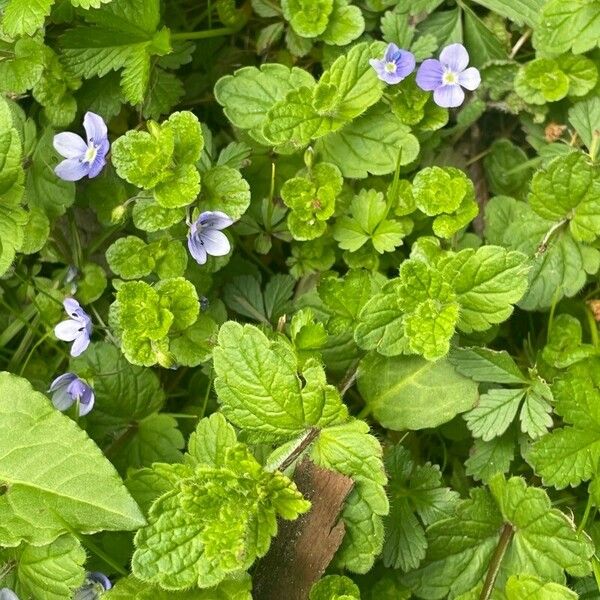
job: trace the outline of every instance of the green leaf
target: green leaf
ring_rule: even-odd
[[[361,394],[376,420],[384,427],[399,431],[410,429],[415,430],[435,427],[449,421],[458,414],[472,408],[478,400],[477,386],[474,382],[458,373],[446,359],[430,362],[418,357],[402,357],[388,358],[371,352],[361,362],[358,374],[358,386]]]
[[[239,219],[246,211],[250,204],[250,187],[239,171],[227,166],[216,166],[204,173],[202,177],[203,188],[200,196],[203,210],[220,210],[235,220]]]
[[[492,477],[498,473],[508,473],[511,463],[514,459],[515,451],[515,445],[514,436],[510,431],[503,435],[495,438],[487,442],[480,438],[474,440],[474,444],[469,457],[465,462],[466,474],[472,477],[477,481],[489,482]]]
[[[565,220],[569,222],[569,228],[576,241],[593,242],[600,234],[600,170],[594,166],[584,154],[575,152],[555,159],[546,167],[533,175],[528,201],[535,212],[543,218],[553,221]]]
[[[267,552],[271,539],[277,532],[277,516],[292,520],[309,509],[310,503],[302,498],[294,483],[279,472],[272,473],[264,470],[245,446],[239,444],[228,449],[222,467],[196,465],[192,475],[177,482],[173,489],[160,496],[151,507],[148,518],[149,524],[138,531],[135,537],[136,549],[133,556],[132,569],[134,575],[151,583],[156,583],[167,589],[184,589],[194,585],[205,588],[217,585],[231,574],[249,567],[255,560]]]
[[[9,0],[2,17],[2,28],[9,37],[15,37],[25,35],[33,35],[37,29],[43,26],[44,20],[50,13],[51,8],[56,0]]]
[[[493,30],[475,12],[465,8],[464,32],[465,42],[469,50],[470,57],[472,62],[476,67],[480,67],[494,60],[501,60],[506,58],[507,52],[501,41]]]
[[[542,105],[548,102],[554,102],[562,99],[567,96],[569,88],[569,78],[560,68],[556,60],[546,58],[538,58],[520,67],[514,82],[515,86],[515,90],[519,96],[528,103]]]
[[[330,14],[328,23],[326,28],[320,37],[325,43],[338,46],[344,46],[350,43],[360,36],[365,31],[365,21],[361,9],[357,6],[349,5],[348,0],[334,0],[332,13]]]
[[[515,145],[509,139],[498,139],[491,145],[490,152],[484,159],[485,170],[490,189],[495,195],[505,195],[522,198],[527,187],[531,176],[531,170],[521,168],[528,158],[521,148]]]
[[[261,132],[270,108],[286,97],[287,93],[299,87],[304,86],[310,87],[314,85],[314,79],[306,70],[295,67],[289,68],[283,65],[275,63],[266,63],[259,68],[251,67],[244,67],[238,70],[232,75],[227,75],[218,80],[214,88],[215,100],[224,107],[224,113],[234,126],[247,131],[253,139],[264,145],[269,144]]]
[[[107,249],[106,258],[111,269],[118,276],[125,279],[138,279],[150,274],[154,265],[154,261],[148,250],[146,243],[136,236],[128,236],[117,240]]]
[[[512,252],[498,246],[486,246],[476,249],[467,248],[455,254],[444,257],[439,261],[438,266],[445,280],[451,284],[456,294],[460,309],[458,328],[467,333],[474,331],[485,331],[493,325],[507,320],[513,312],[513,305],[521,299],[527,289],[527,275],[529,268],[525,255],[519,252]]]
[[[514,477],[506,481],[502,475],[496,475],[490,481],[490,489],[476,488],[472,490],[470,499],[461,501],[454,516],[434,523],[428,530],[429,547],[422,568],[407,575],[404,579],[418,595],[434,599],[446,597],[452,599],[470,590],[482,581],[499,540],[501,530],[512,529],[512,534],[505,554],[501,562],[496,585],[502,589],[508,577],[517,574],[529,575],[565,584],[565,571],[579,577],[590,570],[589,559],[593,552],[591,542],[585,534],[577,533],[573,523],[565,514],[552,506],[544,490],[526,486],[524,479]]]
[[[44,67],[44,47],[39,38],[25,38],[19,39],[13,44],[0,40],[0,48],[7,57],[0,62],[0,91],[22,94],[33,87],[40,80]]]
[[[567,76],[569,80],[569,96],[583,96],[593,89],[598,80],[598,71],[594,62],[589,58],[582,56],[576,56],[569,53],[558,58],[557,61],[560,68]]]
[[[344,420],[347,415],[346,407],[342,404],[337,389],[326,383],[324,371],[316,361],[310,360],[305,363],[302,374],[305,384],[303,385],[298,372],[298,360],[291,346],[281,338],[271,341],[256,327],[228,321],[220,329],[218,338],[219,342],[213,353],[214,368],[216,373],[215,386],[223,412],[230,421],[258,438],[284,441],[298,436],[311,427],[322,426]]]
[[[477,4],[481,5],[500,15],[509,19],[518,25],[526,25],[534,29],[538,24],[539,14],[544,4],[545,0],[475,0]]]
[[[295,32],[302,37],[315,37],[323,33],[327,27],[329,17],[333,9],[333,0],[282,0],[282,8],[284,17],[288,21]]]
[[[125,489],[115,470],[98,448],[74,422],[56,410],[47,398],[34,390],[27,381],[4,372],[0,376],[0,419],[3,430],[12,431],[11,435],[0,438],[0,479],[7,489],[0,499],[0,543],[5,546],[16,546],[21,540],[37,545],[48,544],[71,529],[85,534],[102,530],[132,530],[144,524],[144,519],[137,506]]]
[[[503,434],[514,420],[526,390],[522,388],[513,389],[493,388],[481,396],[478,405],[464,415],[467,425],[474,437],[488,441]]]
[[[175,335],[170,342],[169,349],[177,363],[184,366],[195,366],[208,361],[211,357],[212,349],[216,343],[216,339],[218,330],[218,325],[210,316],[201,313],[195,323],[180,333]]]
[[[198,295],[195,287],[191,282],[182,277],[164,279],[158,282],[154,287],[160,298],[160,306],[166,309],[173,315],[172,328],[175,330],[183,330],[195,323],[198,317],[200,309]]]
[[[550,582],[546,582],[536,577],[524,575],[517,575],[509,577],[506,585],[505,592],[507,600],[576,600],[579,596],[568,588],[559,584]]]
[[[234,429],[226,420],[221,413],[214,413],[208,417],[201,419],[198,424],[195,431],[191,434],[188,444],[188,450],[185,456],[185,463],[194,466],[200,464],[204,464],[213,467],[220,467],[224,465],[226,453],[228,449],[234,447],[237,442],[237,437]]]
[[[340,575],[328,575],[323,577],[312,586],[309,595],[309,600],[360,600],[360,591],[357,585],[348,577]]]
[[[301,87],[289,93],[284,100],[279,101],[269,110],[264,129],[265,136],[275,145],[285,144],[293,149],[304,147],[310,140],[319,138],[329,133],[336,131],[361,114],[380,99],[383,92],[383,85],[369,63],[369,59],[378,57],[382,51],[382,45],[378,43],[361,43],[352,47],[347,54],[338,57],[331,66],[322,75],[317,85],[313,87]]]
[[[442,485],[440,467],[428,463],[420,466],[413,463],[408,450],[397,444],[385,457],[386,470],[389,474],[388,492],[390,499],[390,514],[384,518],[386,536],[382,554],[384,565],[407,572],[418,567],[426,552],[427,544],[424,527],[438,520],[452,516],[455,505],[459,497],[457,493]]]
[[[597,410],[600,399],[600,382],[595,371],[599,364],[598,359],[594,358],[574,365],[563,375],[556,379],[552,386],[555,401],[554,409],[567,425],[561,428],[555,429],[549,434],[542,437],[535,443],[528,454],[527,459],[546,484],[561,488],[588,480],[595,474],[600,454],[600,415]]]
[[[149,232],[153,232],[166,229],[184,220],[185,218],[185,208],[180,208],[170,209],[161,207],[152,199],[138,199],[135,204],[132,212],[132,216],[134,224],[138,229]]]
[[[125,98],[132,104],[142,103],[149,82],[152,57],[165,55],[172,51],[170,44],[170,32],[165,28],[157,32],[160,16],[160,2],[156,0],[112,0],[109,4],[95,11],[91,11],[85,15],[91,25],[68,30],[61,39],[65,63],[75,75],[87,78],[95,76],[102,77],[112,70],[122,69],[121,76],[121,84]]]
[[[478,382],[484,382],[510,384],[525,384],[527,380],[510,355],[505,351],[496,351],[479,347],[469,348],[452,348],[448,357],[449,362],[454,365],[458,372],[469,377]]]
[[[550,0],[541,7],[539,19],[533,38],[534,46],[542,53],[553,56],[572,50],[575,54],[580,54],[596,47],[600,38],[600,2],[596,0]],[[577,31],[577,35],[572,34]]]
[[[325,136],[318,141],[315,148],[321,158],[337,165],[345,177],[364,178],[371,174],[382,175],[394,172],[400,154],[400,165],[409,164],[417,158],[420,148],[417,138],[410,132],[410,128],[402,124],[395,115],[386,110],[377,108],[356,119],[340,131]]]
[[[560,314],[555,318],[549,331],[548,342],[544,348],[542,353],[543,359],[551,365],[560,369],[566,368],[580,361],[596,356],[600,355],[600,349],[590,344],[586,344],[582,343],[582,328],[578,319],[568,314]]]
[[[594,133],[600,126],[600,98],[593,96],[573,105],[569,110],[569,119],[571,123],[588,149],[591,148]]]
[[[12,570],[8,569],[8,575],[4,578],[0,577],[0,585],[13,590],[22,597],[43,598],[50,600],[62,600],[73,597],[75,590],[83,584],[85,576],[84,564],[86,560],[86,553],[77,538],[71,535],[63,535],[49,545],[37,546],[23,544],[19,547],[0,550],[0,563],[13,563]]]
[[[364,574],[371,568],[377,555],[381,552],[384,534],[382,518],[390,509],[384,486],[387,480],[382,461],[382,449],[377,439],[368,433],[369,429],[367,424],[359,420],[353,420],[347,423],[328,426],[322,430],[311,448],[310,457],[317,465],[339,472],[352,478],[355,484],[346,501],[341,515],[346,527],[346,534],[333,562],[337,567]]]

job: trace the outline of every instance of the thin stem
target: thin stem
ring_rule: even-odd
[[[508,58],[513,59],[521,48],[526,42],[532,34],[532,29],[527,29],[521,37],[517,41],[511,50]]]
[[[123,576],[127,576],[128,572],[120,565],[109,555],[94,542],[89,538],[84,536],[78,535],[78,537],[83,546],[84,546],[107,564],[117,573]]]
[[[103,451],[106,457],[109,458],[114,457],[135,435],[139,428],[137,423],[133,422],[134,423],[129,423],[125,430],[108,445]]]
[[[553,234],[566,224],[569,220],[565,218],[558,222],[553,225],[548,231],[539,245],[535,255],[538,256],[546,252],[550,240]]]
[[[344,376],[337,386],[341,396],[343,396],[349,388],[353,385],[356,380],[357,376],[357,369],[360,359],[355,359],[352,363],[347,370]]]
[[[218,28],[209,30],[175,33],[171,35],[171,40],[175,41],[182,40],[191,40],[206,39],[225,36],[235,33],[237,29],[227,28]]]
[[[600,150],[600,130],[595,130],[592,135],[592,141],[589,150],[589,155],[592,160],[595,161],[599,150]]]
[[[5,564],[0,565],[0,581],[1,581],[15,568],[17,564],[16,561],[11,559],[12,560],[8,560]]]
[[[371,414],[371,408],[369,405],[365,405],[363,408],[356,416],[357,419],[364,419]]]
[[[577,533],[581,533],[585,527],[587,523],[593,504],[592,496],[589,493],[583,516],[581,521],[577,529]]]
[[[481,159],[488,155],[491,151],[491,149],[488,149],[481,152],[473,157],[465,163],[465,166],[469,166],[477,162]]]
[[[177,413],[164,412],[160,413],[177,419],[192,419],[197,420],[199,419],[198,415],[189,414],[181,413]]]
[[[491,559],[480,597],[480,600],[489,600],[492,594],[495,582],[504,556],[512,539],[514,532],[512,525],[509,523],[505,523],[502,530],[498,544]]]
[[[213,372],[212,367],[211,369],[203,402],[199,416],[200,419],[204,417],[206,410],[210,393],[212,387],[213,377]]]
[[[554,319],[556,309],[557,305],[560,295],[560,286],[555,292],[553,298],[551,307],[549,315],[547,330],[547,342],[549,342],[550,337]]]
[[[595,347],[599,347],[600,343],[598,331],[598,326],[593,314],[589,307],[586,307],[586,315],[592,341],[592,342]]]
[[[320,430],[316,428],[310,428],[303,439],[279,465],[278,470],[283,472],[301,455],[316,438],[319,434]]]
[[[23,362],[20,370],[18,375],[22,376],[28,364],[34,353],[41,344],[43,344],[46,339],[54,332],[49,331],[37,341],[31,348],[27,356]]]

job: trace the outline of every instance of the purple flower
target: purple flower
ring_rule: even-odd
[[[86,579],[84,584],[75,594],[72,600],[97,600],[102,596],[104,592],[111,589],[112,585],[107,576],[100,572],[87,572]]]
[[[200,214],[196,221],[190,224],[190,230],[188,236],[188,248],[193,258],[201,265],[205,264],[208,256],[223,256],[229,253],[231,248],[229,240],[221,230],[233,224],[233,219],[224,213],[219,211],[208,211]]]
[[[87,348],[90,342],[90,338],[92,331],[92,323],[90,318],[84,310],[80,306],[78,302],[72,298],[66,298],[63,302],[64,308],[70,319],[60,322],[55,328],[54,332],[57,338],[63,341],[74,342],[71,348],[71,356],[76,357],[83,353]]]
[[[93,390],[86,382],[72,373],[66,373],[54,379],[48,391],[53,393],[52,398],[53,405],[60,411],[67,411],[74,403],[78,402],[79,411],[79,415],[83,416],[89,413],[93,408],[95,397]]]
[[[377,73],[379,79],[389,84],[397,84],[415,70],[415,60],[414,56],[411,52],[401,49],[393,43],[390,43],[386,49],[383,59],[370,59],[369,62]]]
[[[89,111],[85,114],[83,123],[87,138],[87,142],[77,134],[70,132],[63,132],[54,136],[53,145],[57,152],[66,159],[55,168],[56,175],[65,181],[76,181],[86,176],[92,178],[97,176],[106,164],[105,158],[110,146],[107,136],[107,127],[101,116]]]
[[[416,81],[420,88],[426,91],[434,91],[434,100],[437,105],[447,108],[460,106],[463,102],[465,97],[463,87],[469,90],[474,90],[479,86],[481,79],[479,71],[474,67],[467,68],[469,61],[469,56],[465,47],[457,43],[445,47],[440,54],[440,59],[427,59],[420,65],[416,77]]]

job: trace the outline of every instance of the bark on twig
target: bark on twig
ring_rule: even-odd
[[[295,521],[279,521],[279,531],[266,556],[259,563],[253,578],[253,597],[257,600],[307,600],[311,587],[322,575],[341,543],[345,533],[344,522],[338,519],[344,503],[353,486],[353,481],[344,475],[318,467],[305,458],[297,467],[294,476],[294,481],[304,496],[313,503],[310,511]]]

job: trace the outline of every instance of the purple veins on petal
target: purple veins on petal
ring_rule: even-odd
[[[87,142],[78,135],[70,132],[63,132],[54,136],[53,143],[55,150],[66,159],[56,166],[55,172],[58,177],[67,181],[77,181],[86,176],[93,178],[101,172],[106,163],[106,158],[110,145],[108,139],[107,127],[101,116],[88,111],[85,115],[83,124],[86,132]]]
[[[206,263],[208,256],[224,256],[230,252],[231,246],[228,238],[221,230],[226,228],[233,224],[234,220],[221,211],[207,211],[200,214],[198,218],[190,224],[190,230],[188,234],[188,246],[190,253],[199,265],[203,265]]]
[[[83,353],[89,345],[91,334],[93,329],[91,319],[74,298],[66,298],[63,303],[66,313],[70,318],[57,324],[54,330],[56,337],[62,341],[73,342],[71,349],[71,355],[75,357]]]
[[[448,108],[460,106],[464,102],[465,94],[463,88],[473,91],[479,86],[481,79],[479,71],[474,67],[468,67],[469,57],[467,50],[460,44],[451,44],[441,51],[439,60],[435,59],[426,59],[420,66],[417,72],[416,80],[419,87],[424,90],[434,92],[434,101],[441,107]]]
[[[89,413],[93,408],[95,397],[93,390],[86,382],[72,373],[66,373],[54,379],[48,391],[52,393],[52,400],[54,407],[63,412],[69,409],[74,403],[78,402],[79,408],[79,415],[83,416]]]
[[[416,63],[413,54],[406,50],[399,48],[396,44],[390,43],[387,47],[382,59],[370,59],[370,63],[376,72],[379,79],[389,84],[397,84],[414,71]]]

